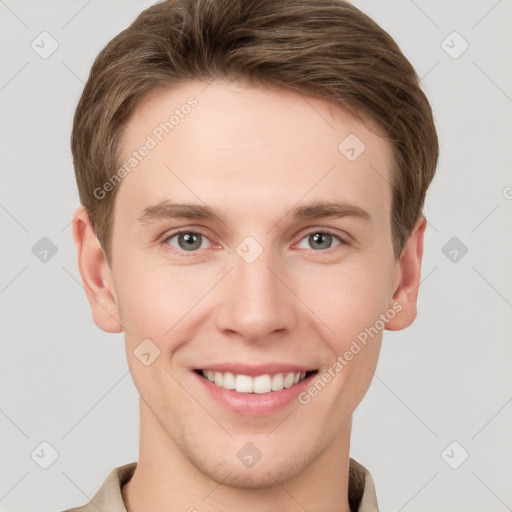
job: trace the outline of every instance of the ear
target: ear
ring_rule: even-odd
[[[72,223],[73,235],[78,257],[78,265],[87,298],[91,307],[94,322],[102,330],[112,333],[118,333],[123,331],[112,277],[104,252],[93,230],[88,213],[85,208],[79,207],[75,212]]]
[[[397,269],[397,283],[390,307],[397,312],[393,319],[389,320],[384,327],[388,330],[400,330],[405,328],[412,324],[417,315],[417,300],[421,276],[421,266],[423,254],[423,248],[424,234],[426,226],[426,218],[421,214],[403,249]]]

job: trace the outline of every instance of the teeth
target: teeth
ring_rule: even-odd
[[[258,376],[252,379],[252,391],[255,393],[267,393],[271,391],[271,378],[268,374],[264,375]]]
[[[250,393],[252,392],[253,380],[250,376],[242,375],[237,375],[235,381],[235,390],[238,392]]]
[[[278,374],[275,374],[272,379],[271,387],[272,391],[278,391],[283,389],[283,383],[284,381],[282,372]]]
[[[279,391],[284,388],[288,388],[304,379],[307,372],[299,372],[279,373],[271,375],[266,374],[253,377],[245,375],[235,375],[231,372],[207,371],[202,370],[202,375],[210,381],[220,387],[230,390],[235,390],[241,393],[256,393],[261,394],[268,393],[272,391]]]
[[[226,389],[235,389],[235,376],[230,372],[225,372],[224,374],[222,386]]]
[[[290,372],[284,377],[284,382],[283,384],[284,388],[288,388],[292,386],[294,382],[294,373]]]

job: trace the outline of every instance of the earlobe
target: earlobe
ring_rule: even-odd
[[[412,324],[416,317],[417,313],[417,301],[421,276],[421,266],[423,254],[423,248],[424,234],[426,226],[426,219],[422,214],[416,224],[403,249],[398,266],[399,283],[393,295],[390,307],[399,312],[392,319],[387,322],[385,328],[388,330],[400,330],[405,328]]]
[[[93,320],[100,329],[112,333],[118,333],[123,331],[111,273],[103,250],[92,227],[89,216],[85,208],[79,207],[75,212],[72,223],[74,243],[76,247],[78,259],[78,265],[86,295],[92,310]]]

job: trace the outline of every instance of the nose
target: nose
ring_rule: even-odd
[[[221,294],[217,308],[216,320],[218,329],[233,336],[234,332],[246,340],[252,342],[261,342],[276,338],[290,332],[296,327],[298,319],[298,301],[291,290],[289,274],[271,253],[271,251],[264,251],[259,257],[250,264],[234,253],[232,269],[223,281]]]

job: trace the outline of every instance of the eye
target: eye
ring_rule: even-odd
[[[181,231],[168,235],[161,243],[172,247],[179,252],[187,252],[192,253],[210,247],[211,243],[207,237],[199,232],[189,231]],[[309,233],[296,245],[300,248],[312,249],[316,251],[325,251],[334,247],[345,244],[345,242],[338,236],[326,231],[317,230]],[[308,243],[309,247],[305,246],[304,243]]]
[[[322,231],[315,231],[306,235],[301,241],[298,246],[300,248],[309,248],[299,245],[305,240],[315,250],[324,250],[329,249],[334,246],[332,245],[334,240],[338,242],[335,246],[340,245],[344,242],[337,236],[328,232]]]
[[[171,246],[179,250],[182,250],[187,252],[191,252],[195,251],[199,249],[203,249],[207,247],[205,244],[208,240],[205,236],[200,233],[195,232],[191,231],[183,231],[172,234],[163,240],[163,243]]]

